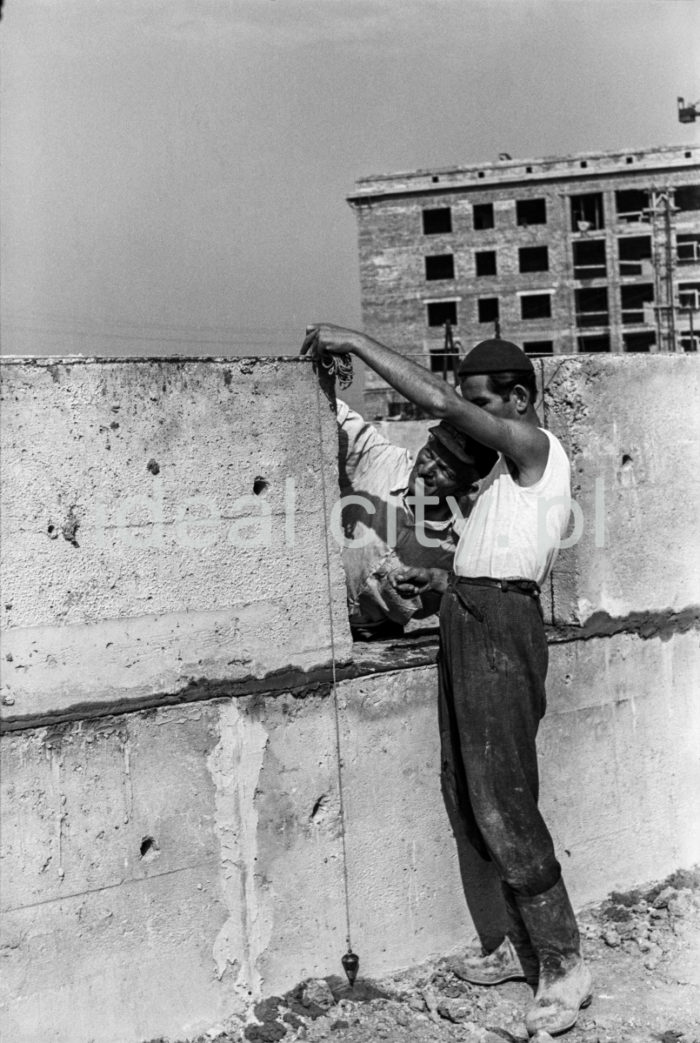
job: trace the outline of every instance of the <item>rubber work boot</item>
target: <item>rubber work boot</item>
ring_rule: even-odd
[[[575,1026],[581,1008],[588,1006],[592,998],[592,981],[590,973],[583,960],[580,949],[580,937],[574,913],[562,878],[549,891],[533,897],[518,896],[517,902],[530,938],[539,959],[539,982],[534,1005],[526,1015],[526,1027],[532,1036],[541,1029],[555,1036]]]
[[[501,884],[507,912],[507,925],[505,938],[494,951],[486,955],[455,958],[450,962],[449,967],[456,976],[473,984],[484,985],[495,985],[512,980],[526,980],[533,986],[537,983],[538,965],[537,958],[532,947],[514,895],[506,883]]]

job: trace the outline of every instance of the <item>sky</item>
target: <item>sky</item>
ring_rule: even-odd
[[[361,324],[356,222],[346,200],[358,176],[493,160],[504,150],[515,159],[609,149],[698,142],[700,124],[679,124],[675,99],[700,100],[700,4],[694,0],[247,0],[5,0],[0,28],[2,169],[0,343],[3,354],[161,355],[296,354],[309,321]]]

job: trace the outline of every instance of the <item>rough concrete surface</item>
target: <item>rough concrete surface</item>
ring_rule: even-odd
[[[309,668],[331,661],[331,625],[337,659],[347,658],[350,647],[339,546],[330,538],[326,565],[324,490],[330,507],[337,484],[337,436],[334,416],[304,360],[226,360],[211,361],[146,360],[2,363],[2,718],[39,718],[84,705],[134,702],[159,692],[173,692],[198,679],[219,680],[258,677],[290,665]]]
[[[585,623],[596,611],[618,619],[640,609],[659,612],[697,606],[700,599],[700,559],[697,554],[700,483],[697,465],[700,436],[700,371],[697,356],[680,354],[660,356],[585,356],[543,360],[544,416],[546,426],[563,441],[572,463],[572,495],[580,506],[578,538],[561,554],[552,577],[553,623]]]
[[[532,1001],[532,987],[513,981],[493,988],[472,986],[461,979],[450,956],[396,975],[374,980],[360,975],[353,988],[340,976],[305,981],[289,992],[257,1004],[246,1025],[236,1019],[215,1026],[205,1035],[186,1043],[244,1043],[248,1041],[336,1041],[340,1043],[372,1043],[379,1038],[395,1043],[516,1043],[529,1039],[523,1018]],[[576,1027],[562,1037],[572,1043],[698,1043],[700,1036],[700,872],[677,872],[668,881],[627,892],[613,892],[604,904],[587,909],[580,918],[584,954],[594,976],[593,1004],[580,1013]],[[548,1043],[553,1037],[542,1031],[532,1038],[534,1043]],[[171,1043],[161,1038],[148,1043]]]

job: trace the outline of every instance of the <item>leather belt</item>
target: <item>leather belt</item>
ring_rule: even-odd
[[[523,579],[498,579],[490,577],[466,577],[454,575],[453,580],[454,585],[468,585],[499,588],[504,592],[515,592],[527,595],[535,598],[539,597],[540,589],[538,585],[535,581]]]

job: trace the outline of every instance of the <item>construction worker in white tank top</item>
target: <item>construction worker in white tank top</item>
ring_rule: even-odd
[[[525,1020],[530,1033],[558,1034],[572,1027],[592,996],[591,976],[581,954],[579,931],[549,833],[538,807],[537,729],[546,707],[545,685],[548,651],[539,598],[567,526],[570,512],[569,462],[559,440],[542,428],[536,411],[536,384],[532,362],[518,346],[498,338],[480,343],[467,354],[459,369],[460,394],[427,370],[363,333],[327,324],[310,326],[301,352],[318,359],[325,354],[353,354],[424,411],[443,420],[499,454],[497,463],[484,481],[460,535],[452,576],[438,570],[405,570],[397,588],[408,597],[430,589],[443,593],[440,614],[439,695],[443,795],[457,839],[466,838],[483,857],[493,862],[499,874],[507,916],[506,936],[492,953],[453,961],[453,970],[467,981],[491,985],[516,978],[538,983],[534,1003]]]

